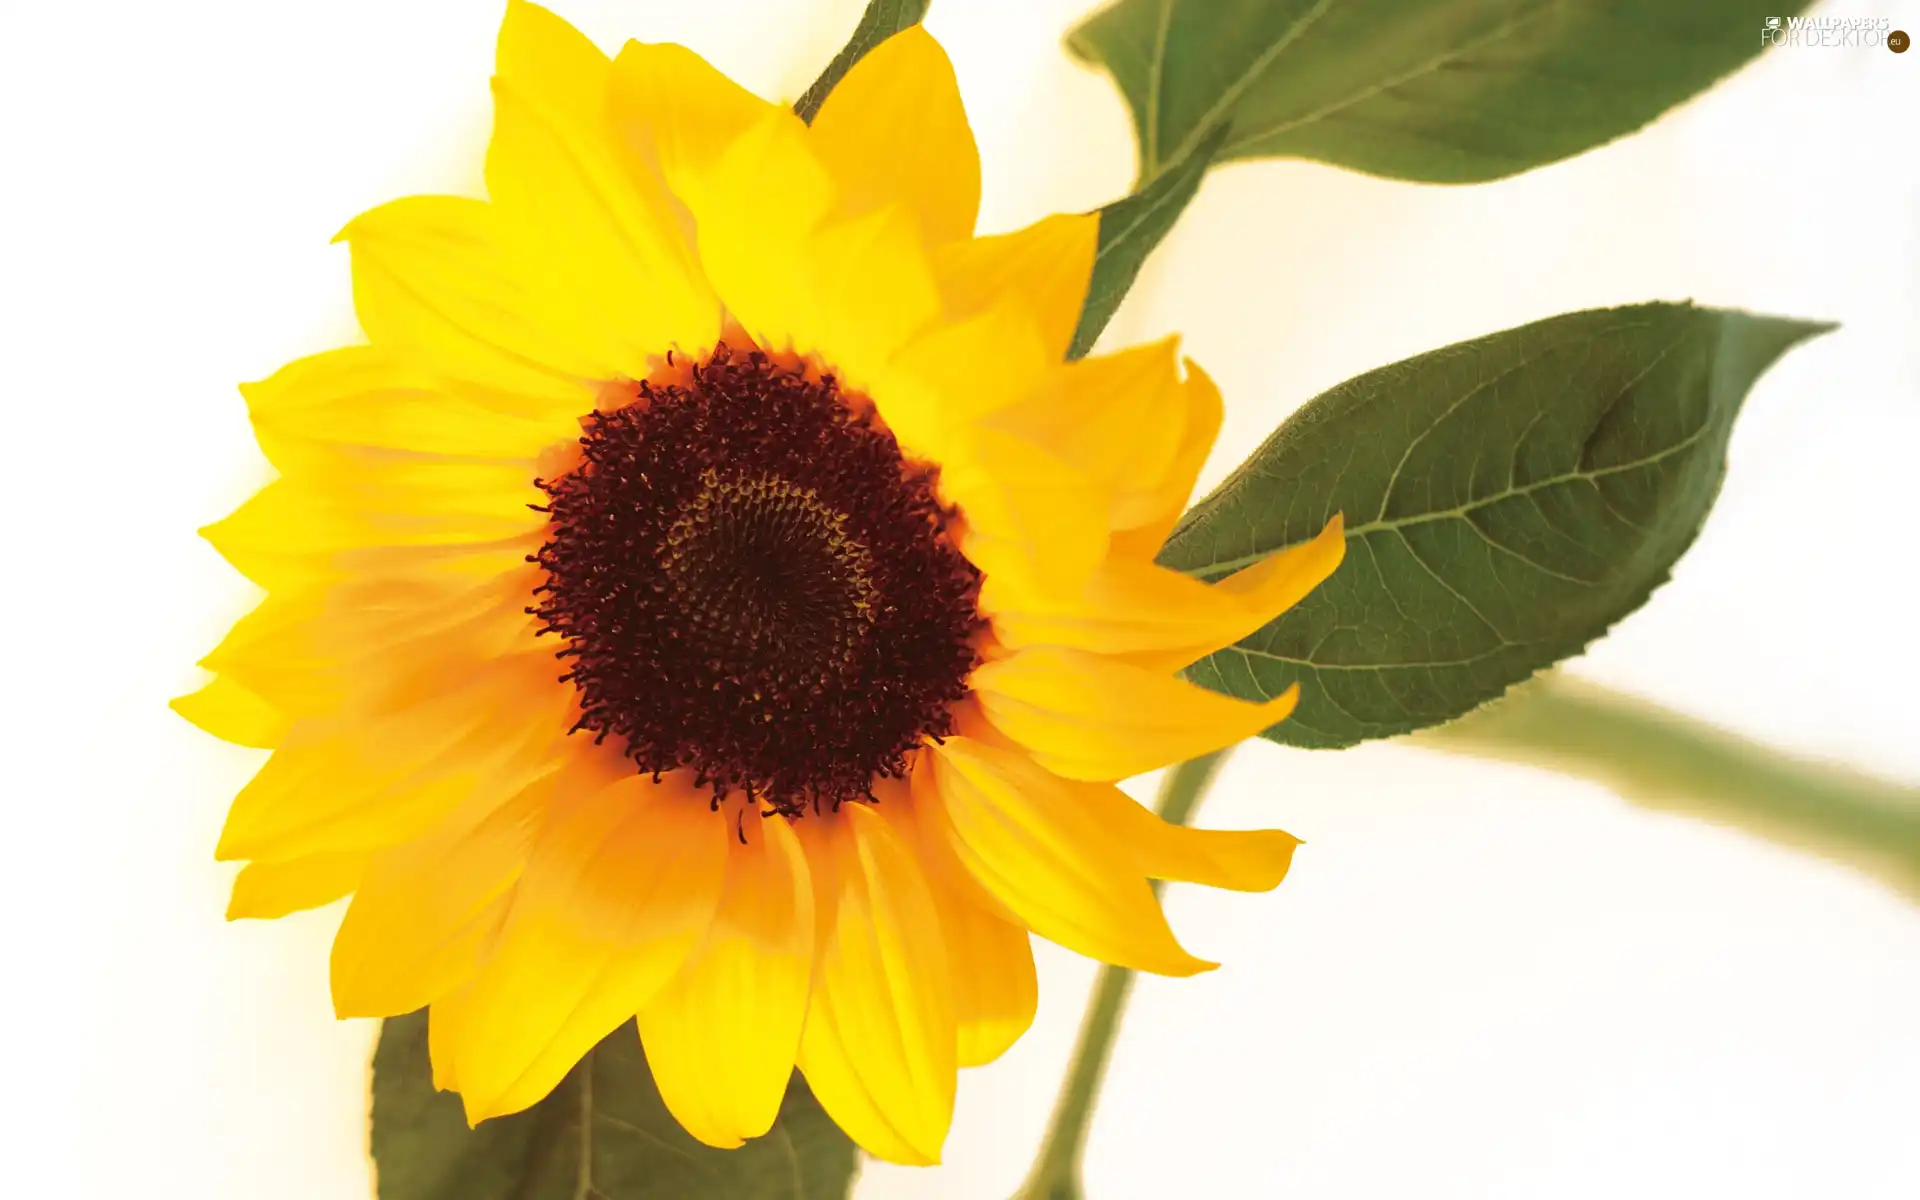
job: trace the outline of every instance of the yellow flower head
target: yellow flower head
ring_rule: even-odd
[[[234,803],[217,855],[244,861],[230,915],[271,917],[354,894],[332,952],[333,1001],[341,1016],[399,1015],[428,1005],[434,1074],[476,1121],[537,1103],[597,1041],[634,1016],[666,1105],[702,1141],[728,1147],[768,1131],[796,1063],[829,1114],[876,1156],[935,1162],[949,1125],[957,1067],[992,1061],[1031,1023],[1036,997],[1029,931],[1105,961],[1178,976],[1208,969],[1174,941],[1147,880],[1270,889],[1285,875],[1294,838],[1170,827],[1115,788],[1114,781],[1232,743],[1284,718],[1294,697],[1249,705],[1182,683],[1178,668],[1257,629],[1327,576],[1341,556],[1339,529],[1210,588],[1153,564],[1219,426],[1218,392],[1169,342],[1072,364],[1064,361],[1094,261],[1097,216],[1053,216],[1012,234],[975,239],[979,163],[947,58],[918,27],[880,45],[839,84],[811,124],[740,89],[681,46],[629,43],[612,62],[546,10],[512,2],[500,35],[486,200],[414,196],[368,211],[345,229],[365,343],[300,360],[245,391],[260,441],[281,476],[206,535],[267,597],[205,661],[217,678],[176,706],[212,734],[275,752]]]

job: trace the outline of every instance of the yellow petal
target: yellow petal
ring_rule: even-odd
[[[798,1064],[823,1107],[850,1136],[871,1153],[891,1161],[922,1165],[937,1162],[950,1124],[955,1087],[957,1038],[949,972],[938,914],[908,843],[872,807],[845,805],[835,819],[801,823],[825,930]]]
[[[577,413],[544,420],[486,406],[422,369],[414,357],[392,347],[367,345],[332,350],[291,362],[266,380],[241,386],[256,428],[267,435],[337,446],[532,463],[547,446],[579,436]]]
[[[605,365],[598,378],[642,378],[671,347],[696,355],[710,349],[720,332],[719,304],[701,275],[679,211],[657,173],[638,169],[619,149],[611,100],[612,66],[603,54],[566,22],[534,4],[511,0],[500,33],[494,84],[495,120],[486,167],[488,191],[499,210],[500,234],[534,279],[551,318],[591,340]]]
[[[767,1132],[779,1112],[795,1063],[811,983],[815,927],[812,884],[800,844],[785,819],[748,817],[729,842],[726,875],[718,911],[705,943],[639,1015],[639,1032],[654,1079],[670,1112],[697,1140],[730,1149]]]
[[[812,1092],[842,1131],[866,1152],[887,1162],[912,1166],[937,1165],[937,1153],[931,1156],[917,1149],[899,1130],[856,1072],[848,1031],[839,1027],[837,1015],[814,1002],[810,1006],[797,1062]]]
[[[593,382],[617,374],[618,363],[580,338],[578,329],[553,320],[515,258],[498,209],[479,201],[445,196],[412,196],[384,204],[352,220],[337,237],[350,243],[355,310],[370,341],[415,352],[437,373],[542,400],[554,411],[578,414],[592,409]]]
[[[270,593],[257,607],[239,619],[215,648],[202,658],[200,665],[226,678],[291,719],[321,712],[338,703],[338,689],[329,682],[306,686],[308,676],[329,671],[329,656],[316,641],[313,630],[325,611],[318,593],[286,589]],[[225,736],[220,729],[199,722],[198,713],[179,707],[195,698],[185,696],[173,704],[185,717],[218,736]],[[284,739],[284,729],[274,744]]]
[[[1027,407],[1007,415],[1002,424],[1053,449],[1102,482],[1114,498],[1114,524],[1124,528],[1139,490],[1150,490],[1174,460],[1184,433],[1186,412],[1181,400],[1176,337],[1070,363],[1063,369],[1060,391],[1049,405]]]
[[[939,313],[939,298],[929,262],[901,209],[889,207],[825,225],[805,242],[799,265],[807,281],[808,304],[786,315],[787,342],[795,351],[814,354],[856,387],[869,387],[912,336]],[[1003,346],[1010,355],[1019,348]]]
[[[1274,552],[1254,565],[1238,572],[1213,585],[1213,590],[1274,613],[1285,610],[1302,599],[1337,568],[1345,557],[1344,515],[1336,513],[1326,523],[1319,534],[1307,542]]]
[[[522,1110],[541,1100],[593,1046],[645,1006],[703,940],[716,910],[731,831],[723,815],[709,811],[708,798],[675,775],[659,785],[638,776],[556,806],[537,840],[495,947],[476,982],[455,1068],[470,1123]]]
[[[609,95],[616,138],[637,161],[655,166],[676,196],[692,193],[715,168],[726,150],[776,107],[736,84],[688,48],[673,43],[651,44],[629,41],[614,59]]]
[[[314,854],[382,849],[424,834],[463,804],[502,801],[553,769],[567,752],[566,730],[576,710],[570,688],[554,683],[551,665],[528,663],[488,664],[462,686],[445,691],[424,704],[368,722],[354,718],[302,722],[234,801],[215,853],[217,858],[282,861]]]
[[[1054,592],[1028,597],[1025,604],[993,615],[995,634],[1008,649],[1049,643],[1106,654],[1158,673],[1175,671],[1258,630],[1301,599],[1330,574],[1342,559],[1345,545],[1340,517],[1336,515],[1315,539],[1277,553],[1212,587],[1146,560],[1115,555],[1105,560],[1078,595]]]
[[[386,1016],[413,1011],[435,1001],[476,974],[482,950],[490,944],[525,866],[540,825],[557,796],[571,789],[605,786],[617,777],[591,755],[572,767],[535,782],[501,804],[470,803],[423,837],[381,853],[363,881],[336,936],[330,959],[334,1009],[339,1017]]]
[[[270,517],[279,519],[282,543],[298,538],[299,548],[321,550],[357,545],[418,545],[440,540],[477,540],[510,537],[541,528],[545,514],[532,513],[528,506],[546,498],[533,484],[526,459],[480,460],[369,454],[334,459],[323,480],[280,480],[262,491],[273,491],[283,504],[257,519],[262,526]],[[243,522],[230,518],[215,527],[230,534]],[[325,532],[338,525],[338,539]]]
[[[255,511],[246,525],[210,526],[200,530],[203,537],[224,539],[214,547],[249,580],[275,594],[310,596],[359,574],[392,579],[472,580],[514,572],[541,546],[543,526],[504,537],[476,537],[472,526],[448,519],[439,529],[452,535],[449,540],[406,544],[378,544],[384,539],[367,539],[363,524],[322,509],[288,491],[262,503],[266,511]],[[289,513],[308,546],[333,545],[333,549],[284,549],[269,537],[278,520]]]
[[[495,78],[511,84],[557,116],[583,123],[583,134],[605,110],[611,71],[611,61],[587,38],[550,10],[526,0],[509,0],[496,43]]]
[[[291,720],[343,716],[347,710],[372,718],[415,707],[446,691],[447,678],[465,678],[475,664],[522,656],[551,658],[554,647],[539,640],[535,620],[523,611],[540,575],[525,562],[476,583],[458,578],[383,577],[373,573],[331,581],[321,588],[276,590],[242,619],[201,663],[258,696]]]
[[[1298,699],[1297,685],[1269,702],[1251,704],[1119,661],[1063,647],[1039,646],[1026,648],[977,668],[971,680],[983,711],[996,728],[1030,750],[1041,765],[1069,779],[1114,781],[1231,745],[1284,720]]]
[[[931,781],[931,750],[916,751],[909,781],[876,780],[873,790],[889,823],[900,833],[920,861],[941,922],[942,938],[948,954],[958,1032],[958,1061],[961,1066],[976,1066],[995,1060],[1030,1027],[1037,1006],[1037,985],[1028,930],[1019,918],[982,887],[956,854],[951,833],[935,797],[931,803],[919,795]]]
[[[916,790],[945,814],[960,859],[981,883],[1035,932],[1073,950],[1107,962],[1168,975],[1190,976],[1214,966],[1187,954],[1176,942],[1155,897],[1128,848],[1084,806],[1072,787],[1018,751],[999,748],[969,737],[950,737],[934,749],[932,778]]]
[[[544,516],[527,507],[543,499],[525,470],[516,464],[433,460],[389,460],[360,471],[340,471],[323,489],[285,478],[273,481],[226,518],[200,530],[217,551],[244,575],[265,588],[337,572],[343,551],[369,548],[484,547],[535,534],[544,528]],[[310,559],[304,572],[287,564]]]
[[[429,1008],[428,1027],[429,1054],[432,1066],[434,1087],[441,1091],[458,1091],[457,1061],[460,1053],[459,1046],[466,1027],[474,987],[470,981],[435,1001]]]
[[[1189,502],[1195,483],[1216,440],[1225,409],[1217,385],[1191,360],[1184,360],[1187,376],[1178,394],[1184,414],[1177,447],[1168,466],[1154,476],[1143,477],[1128,506],[1116,513],[1116,533],[1113,543],[1117,551],[1148,559],[1156,554]]]
[[[554,643],[540,641],[537,619],[524,611],[540,576],[525,564],[475,586],[364,575],[312,592],[272,593],[202,663],[228,674],[294,718],[377,721],[430,704],[449,691],[448,679],[495,684],[508,702],[523,706],[527,695],[564,697],[551,680]],[[509,679],[515,664],[525,670]]]
[[[287,716],[261,697],[227,676],[216,677],[198,691],[172,700],[169,705],[185,719],[214,736],[239,745],[272,749],[286,736],[289,723]]]
[[[789,326],[807,310],[810,280],[802,264],[802,247],[832,206],[832,186],[829,176],[807,145],[804,127],[790,110],[768,106],[750,126],[709,158],[683,158],[675,190],[695,221],[702,268],[731,315],[763,345],[774,346],[792,335]]]
[[[822,223],[834,207],[834,181],[809,144],[805,124],[785,106],[766,105],[736,134],[723,116],[726,127],[713,132],[726,139],[697,154],[684,154],[677,159],[675,192],[697,224],[703,266],[731,310],[738,314],[740,306],[734,294],[752,290],[745,285],[771,264],[757,255],[793,250],[804,235]]]
[[[992,611],[1013,608],[1049,593],[1080,591],[1107,551],[1108,531],[1104,515],[1105,498],[1085,475],[1033,443],[982,425],[948,439],[952,452],[942,458],[941,493],[959,509],[964,520],[959,543],[963,553],[985,573],[981,604]]]
[[[269,484],[228,517],[202,531],[220,552],[277,549],[284,553],[320,554],[357,546],[422,545],[499,540],[539,529],[544,517],[526,506],[543,498],[519,464],[393,459],[329,480],[325,486],[304,486],[282,478]]]
[[[1013,233],[954,241],[938,246],[933,255],[934,268],[948,317],[965,317],[1009,302],[1018,303],[1032,315],[1041,333],[1045,355],[1050,362],[1063,361],[1080,317],[1096,253],[1099,218],[1097,213],[1052,215]]]
[[[858,389],[868,389],[883,366],[911,335],[939,313],[939,299],[931,268],[912,222],[899,208],[873,210],[845,219],[826,221],[832,196],[831,181],[805,141],[805,129],[788,109],[770,109],[705,171],[690,171],[683,196],[697,224],[702,264],[733,317],[765,348],[813,356]]]
[[[995,1061],[1030,1028],[1037,1008],[1037,982],[1028,928],[999,918],[949,887],[934,890],[954,982],[954,1002],[958,1027],[957,1061],[960,1066],[976,1066]]]
[[[929,242],[940,242],[967,237],[973,230],[980,201],[980,164],[952,67],[942,47],[917,23],[886,40],[863,57],[833,89],[815,117],[811,130],[816,151],[833,172],[848,203],[857,209],[902,204],[916,215]]]
[[[1151,528],[1126,539],[1130,557],[1150,559],[1185,501],[1217,433],[1221,415],[1218,392],[1204,374],[1188,362],[1188,378],[1181,380],[1176,339],[1170,339],[1068,364],[1062,372],[1059,388],[1040,403],[1025,404],[995,417],[995,425],[1043,446],[1095,480],[1109,500],[1108,522],[1115,532]]]
[[[1266,891],[1278,886],[1286,875],[1299,840],[1279,830],[1236,831],[1203,829],[1171,824],[1110,784],[1071,783],[1081,805],[1129,850],[1140,872],[1149,878],[1193,883],[1236,891]]]
[[[944,463],[957,457],[951,445],[957,429],[1016,405],[1045,388],[1054,378],[1053,365],[1033,316],[1017,303],[1001,303],[958,322],[938,324],[898,350],[873,381],[873,399],[883,418],[909,452]]]
[[[371,855],[363,853],[315,855],[282,863],[252,863],[243,868],[236,879],[226,915],[228,919],[276,919],[295,912],[327,905],[355,890],[366,870]]]

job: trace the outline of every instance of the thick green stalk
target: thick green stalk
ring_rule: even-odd
[[[1105,964],[1100,970],[1039,1156],[1014,1200],[1082,1200],[1079,1168],[1094,1107],[1133,980],[1133,971]],[[1225,749],[1178,765],[1169,771],[1160,789],[1156,810],[1168,822],[1183,824],[1189,820],[1229,751]],[[1161,883],[1153,882],[1157,894]]]
[[[1453,723],[1409,735],[1412,744],[1543,767],[1601,783],[1632,802],[1721,824],[1817,853],[1872,874],[1912,898],[1920,899],[1920,788],[1880,779],[1840,766],[1785,754],[1655,705],[1563,674],[1545,675]]]

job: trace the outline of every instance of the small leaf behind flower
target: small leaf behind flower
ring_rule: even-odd
[[[1217,161],[1277,156],[1309,158],[1392,178],[1454,183],[1493,180],[1567,157],[1631,132],[1736,69],[1761,51],[1764,20],[1803,11],[1808,0],[1414,0],[1118,0],[1073,30],[1067,44],[1077,56],[1110,72],[1133,112],[1143,186],[1179,165],[1220,121],[1234,127]]]
[[[797,115],[810,124],[831,91],[859,60],[893,35],[920,22],[929,8],[930,0],[871,0],[848,42],[822,73],[793,106]]]
[[[1067,355],[1076,360],[1087,354],[1133,284],[1146,259],[1169,232],[1195,193],[1230,129],[1223,123],[1202,139],[1184,159],[1143,188],[1101,208],[1095,262],[1081,316]]]
[[[1212,581],[1314,535],[1335,511],[1346,514],[1348,549],[1343,567],[1300,604],[1245,640],[1190,667],[1194,681],[1241,698],[1268,699],[1299,681],[1303,698],[1292,716],[1265,736],[1298,747],[1341,747],[1449,721],[1583,647],[1646,600],[1694,539],[1720,487],[1732,424],[1753,382],[1788,348],[1828,326],[1676,304],[1650,304],[1563,315],[1405,360],[1349,380],[1307,404],[1181,522],[1160,555],[1161,563]]]
[[[371,1145],[378,1172],[378,1200],[839,1200],[849,1195],[856,1172],[855,1148],[819,1106],[796,1073],[772,1131],[737,1150],[717,1150],[695,1141],[667,1112],[648,1069],[637,1032],[628,1023],[588,1054],[546,1100],[527,1111],[468,1128],[457,1095],[434,1091],[428,1053],[426,1012],[385,1020],[374,1062]]]

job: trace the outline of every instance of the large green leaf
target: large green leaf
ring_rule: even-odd
[[[812,121],[830,92],[858,61],[887,39],[921,21],[929,8],[930,0],[871,0],[849,40],[823,72],[794,105],[795,112],[808,124]]]
[[[434,1091],[428,1057],[425,1012],[386,1020],[375,1056],[371,1145],[378,1173],[378,1200],[828,1200],[849,1195],[856,1171],[855,1150],[795,1075],[773,1130],[736,1151],[713,1150],[690,1137],[667,1112],[648,1069],[635,1028],[630,1024],[614,1033],[581,1061],[548,1098],[528,1111],[468,1128],[457,1096]]]
[[[1143,183],[1179,166],[1218,122],[1231,121],[1232,131],[1215,160],[1283,156],[1311,158],[1393,178],[1456,183],[1491,180],[1561,159],[1631,132],[1757,55],[1765,18],[1803,11],[1804,0],[1120,0],[1073,31],[1068,44],[1078,56],[1111,72],[1133,112]]]
[[[1182,522],[1160,555],[1160,562],[1212,581],[1315,534],[1336,511],[1347,520],[1347,561],[1305,601],[1253,635],[1189,668],[1196,682],[1245,698],[1269,698],[1298,681],[1304,694],[1293,716],[1266,734],[1273,740],[1306,747],[1338,747],[1429,726],[1459,716],[1551,663],[1574,654],[1646,599],[1694,538],[1720,486],[1731,427],[1751,384],[1787,349],[1824,326],[1669,303],[1567,314],[1423,355],[1358,376],[1308,403]]]

